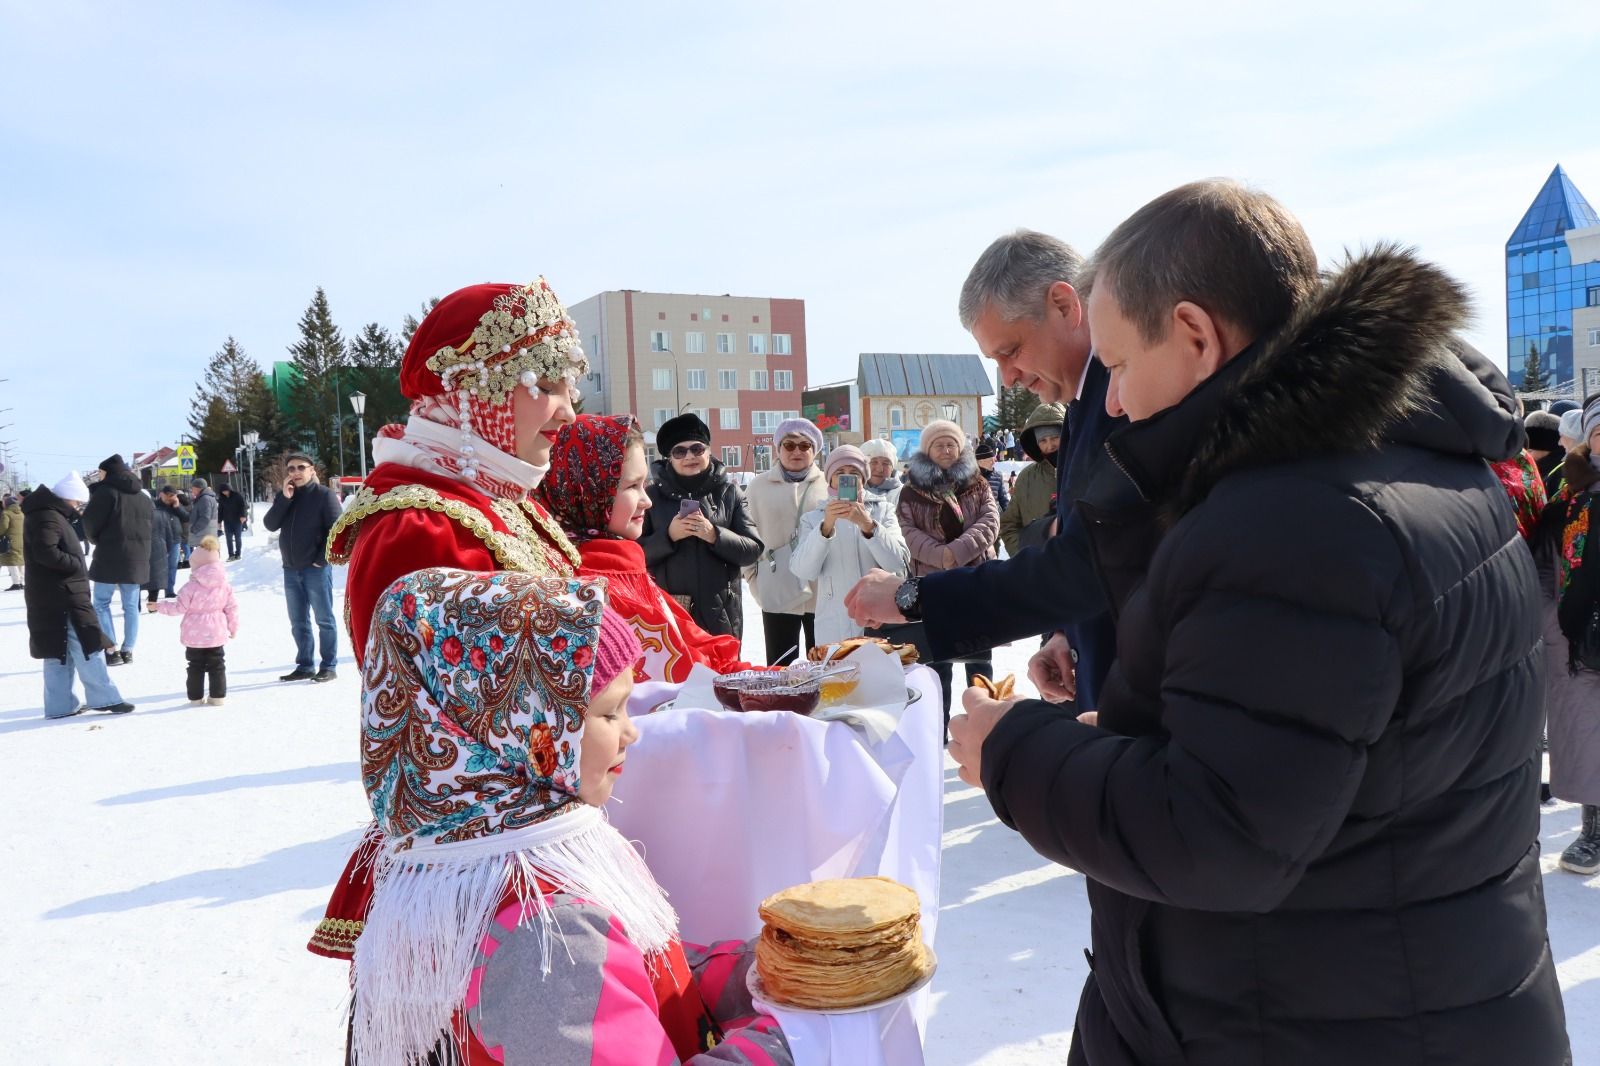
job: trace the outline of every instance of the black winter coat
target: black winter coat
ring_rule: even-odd
[[[124,463],[114,463],[102,480],[90,486],[90,499],[83,513],[83,527],[94,549],[88,573],[91,580],[102,583],[145,585],[150,577],[152,503],[138,479]]]
[[[70,522],[75,513],[71,506],[42,485],[26,497],[21,505],[24,516],[23,550],[27,577],[24,590],[30,654],[34,659],[67,661],[67,625],[72,624],[86,657],[102,651],[105,642],[92,604],[90,582],[79,541]]]
[[[159,496],[152,498],[153,506],[151,528],[150,578],[146,588],[175,592],[166,588],[170,547],[182,543],[183,517],[186,512],[181,506],[165,504]]]
[[[983,781],[998,814],[1044,855],[1086,873],[1092,906],[1093,970],[1080,1002],[1072,1061],[1104,1066],[1143,1064],[1555,1066],[1567,1057],[1563,1010],[1547,938],[1538,849],[1539,732],[1543,692],[1540,601],[1532,561],[1502,489],[1485,462],[1517,454],[1523,436],[1509,385],[1480,354],[1448,348],[1467,307],[1461,288],[1406,254],[1380,249],[1346,267],[1271,341],[1244,353],[1175,407],[1110,437],[1110,458],[1138,491],[1130,506],[1088,510],[1091,537],[1117,618],[1117,652],[1092,729],[1035,700],[1016,705],[983,746]]]
[[[652,483],[646,488],[651,501],[640,542],[652,577],[669,595],[690,597],[688,608],[697,625],[712,634],[742,637],[743,606],[740,574],[742,567],[756,563],[765,549],[750,518],[742,490],[728,478],[720,461],[713,459],[703,486],[692,492],[671,468],[670,461],[662,458],[652,465]],[[696,537],[672,542],[668,529],[683,499],[695,499],[718,531],[713,545]]]
[[[217,492],[218,510],[218,520],[224,524],[225,528],[229,525],[240,525],[245,522],[247,511],[247,502],[243,495],[230,488],[228,492]]]
[[[283,567],[293,569],[327,565],[326,543],[329,532],[342,513],[338,496],[332,489],[320,484],[309,484],[296,489],[292,498],[279,492],[269,510],[263,517],[263,526],[269,531],[278,531],[281,560]]]

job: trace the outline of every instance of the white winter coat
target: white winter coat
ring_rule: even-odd
[[[801,517],[826,502],[828,491],[821,469],[813,465],[805,481],[792,484],[785,479],[778,465],[752,480],[746,493],[749,514],[766,549],[754,565],[745,568],[743,572],[762,611],[767,613],[806,614],[815,610],[815,594],[810,581],[797,578],[789,565],[793,550],[797,545]]]
[[[852,622],[845,607],[845,598],[856,582],[872,568],[880,568],[903,577],[907,572],[910,556],[894,509],[881,499],[863,501],[876,526],[872,538],[865,537],[854,523],[837,520],[831,537],[822,536],[823,506],[808,512],[802,519],[798,544],[789,564],[797,578],[815,584],[816,598],[815,637],[820,645],[862,635],[863,629]]]

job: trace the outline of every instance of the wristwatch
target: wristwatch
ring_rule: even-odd
[[[910,578],[900,585],[895,594],[895,600],[896,606],[904,617],[909,621],[915,622],[921,620],[920,599],[920,578]]]

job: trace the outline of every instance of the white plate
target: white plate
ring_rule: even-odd
[[[867,1012],[897,1003],[909,997],[930,983],[937,970],[938,960],[932,947],[926,947],[930,965],[929,973],[898,994],[876,1002],[853,1007],[828,1010],[820,1010],[788,1006],[767,997],[757,966],[752,964],[747,973],[747,988],[758,1005],[783,1011],[818,1015],[851,1014]]]

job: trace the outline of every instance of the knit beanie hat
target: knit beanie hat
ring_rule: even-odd
[[[822,433],[815,424],[805,418],[794,418],[782,421],[773,436],[773,445],[775,449],[780,447],[784,439],[791,436],[801,436],[811,441],[814,453],[820,455],[824,447]]]
[[[666,421],[658,429],[656,435],[656,446],[661,455],[669,456],[673,448],[682,443],[697,441],[709,445],[711,440],[711,433],[706,423],[692,412],[677,416]]]
[[[191,567],[196,568],[221,561],[221,555],[215,550],[202,547],[197,547],[191,550],[190,561]]]
[[[77,472],[73,471],[52,486],[52,492],[60,499],[85,503],[89,502],[89,489]]]
[[[606,607],[603,612],[598,637],[591,692],[597,694],[625,671],[631,672],[644,658],[643,648],[632,626],[610,607]]]
[[[919,449],[922,453],[927,454],[932,443],[939,438],[946,436],[953,437],[959,446],[963,448],[966,446],[966,435],[959,425],[952,421],[940,419],[931,422],[922,430],[919,443]]]
[[[874,438],[863,442],[860,450],[866,458],[887,458],[891,463],[898,462],[898,452],[892,441],[880,438]]]
[[[1578,410],[1570,410],[1560,415],[1559,430],[1560,437],[1580,443],[1583,441],[1582,430],[1582,412]]]
[[[120,454],[115,453],[100,463],[98,469],[108,474],[116,472],[120,469],[126,468],[126,462]]]
[[[1528,448],[1545,451],[1556,451],[1559,447],[1559,434],[1560,418],[1545,411],[1538,411],[1529,414],[1525,420]]]
[[[823,468],[825,478],[831,480],[835,472],[842,467],[850,466],[855,468],[865,475],[867,468],[867,461],[861,450],[851,445],[843,445],[832,450],[828,455]]]
[[[1581,432],[1580,443],[1587,444],[1591,436],[1597,428],[1600,428],[1600,393],[1587,399],[1582,410],[1581,419]]]
[[[995,458],[996,453],[994,446],[986,441],[979,444],[975,450],[975,459]]]

